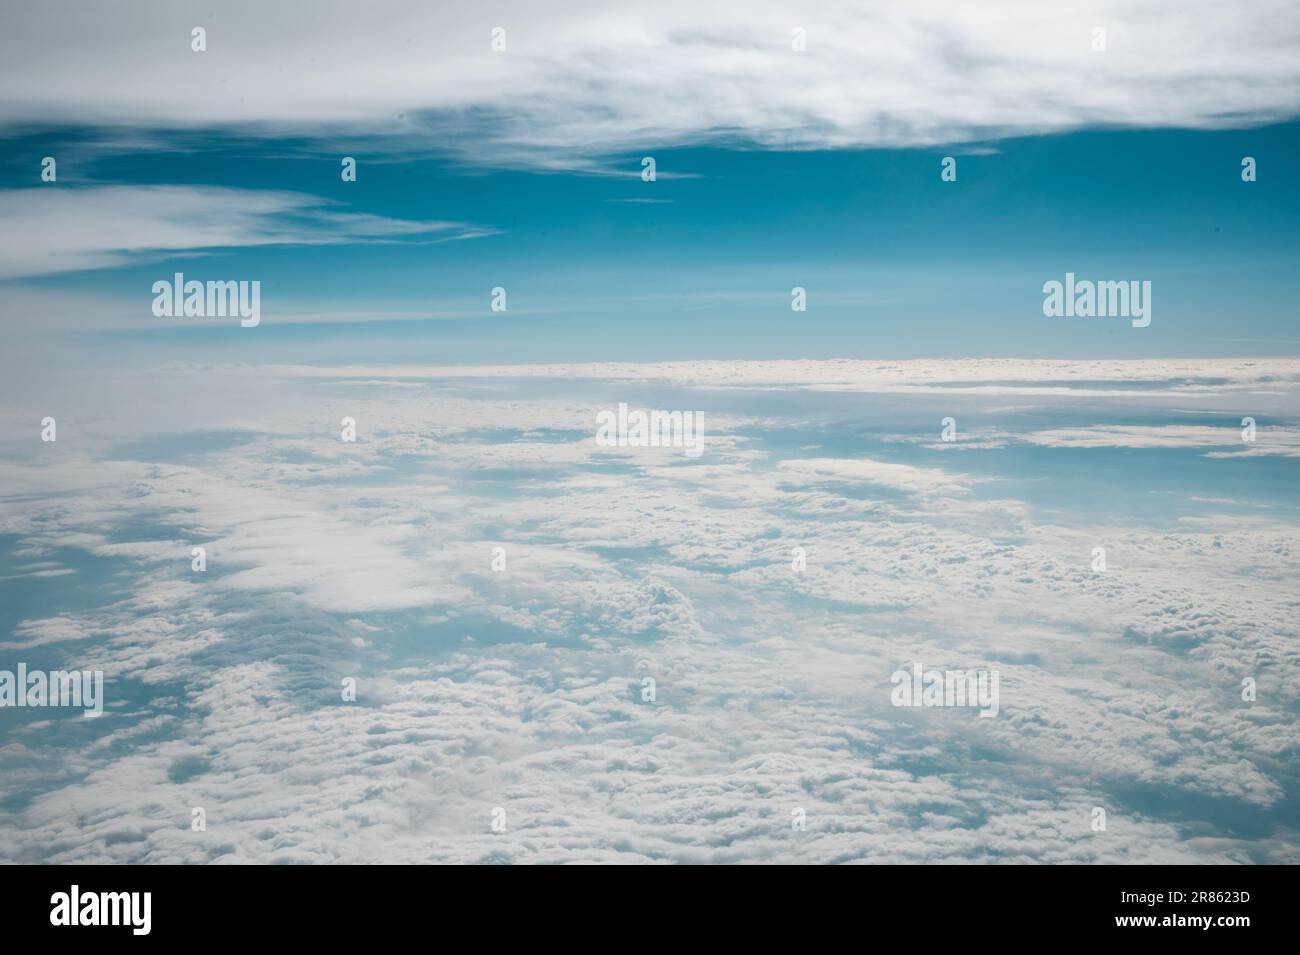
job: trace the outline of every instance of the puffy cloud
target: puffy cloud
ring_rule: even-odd
[[[966,494],[968,489],[962,482],[965,478],[953,475],[939,469],[914,467],[909,465],[866,459],[833,459],[818,458],[781,461],[778,467],[792,481],[806,483],[834,481],[863,482],[911,493],[934,494]]]
[[[110,707],[98,721],[38,720],[7,729],[3,830],[6,858],[30,861],[392,861],[861,862],[865,861],[1200,862],[1296,861],[1299,843],[1286,815],[1296,738],[1295,526],[1284,521],[1182,527],[1139,514],[1117,527],[1080,509],[1007,498],[988,477],[1015,474],[1001,446],[977,451],[980,481],[891,457],[925,449],[884,439],[868,453],[800,457],[764,440],[770,428],[817,430],[801,407],[787,418],[718,415],[719,438],[699,461],[636,453],[596,454],[583,378],[563,397],[499,399],[428,370],[395,380],[256,372],[277,400],[258,403],[257,428],[182,463],[168,462],[166,441],[124,458],[114,401],[134,401],[121,389],[95,389],[104,423],[85,426],[81,453],[8,465],[0,521],[19,541],[18,568],[111,566],[77,607],[33,597],[3,650],[107,671]],[[1000,715],[891,707],[889,674],[919,659],[927,666],[1000,670]],[[366,424],[355,446],[328,432],[341,400]],[[233,395],[247,389],[247,369],[208,369],[208,386]],[[189,571],[188,541],[208,544],[209,572]],[[191,806],[207,809],[208,832],[188,830]],[[1090,831],[1092,806],[1108,809],[1108,832]],[[1107,572],[1089,567],[1096,543],[1108,547]],[[357,703],[341,701],[341,678],[358,680]],[[1244,676],[1258,680],[1258,702],[1240,698]],[[1158,370],[1125,365],[1122,374],[1154,381]],[[506,832],[490,831],[492,808],[506,809]],[[503,573],[489,565],[495,544],[508,551]],[[807,569],[792,571],[792,547],[805,547]],[[794,809],[806,811],[807,831],[790,828]],[[655,680],[655,700],[642,699],[643,679]],[[833,363],[810,382],[844,375]]]

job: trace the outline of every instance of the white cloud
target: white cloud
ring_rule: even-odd
[[[911,493],[932,494],[966,494],[969,489],[961,482],[970,480],[960,475],[952,475],[940,469],[915,467],[903,464],[866,459],[830,459],[820,458],[781,461],[778,466],[787,479],[809,483],[831,481],[858,481]]]
[[[765,419],[719,415],[720,440],[696,463],[592,455],[584,382],[540,400],[455,390],[456,380],[309,379],[250,369],[207,369],[204,409],[216,417],[258,379],[257,434],[183,465],[62,455],[5,469],[0,526],[21,539],[21,567],[76,566],[81,552],[114,568],[105,595],[88,589],[84,606],[34,603],[3,650],[63,653],[72,664],[106,669],[114,702],[92,741],[69,740],[55,720],[17,727],[3,743],[7,786],[27,799],[0,820],[6,859],[58,861],[872,861],[1201,862],[1296,861],[1299,840],[1286,821],[1300,681],[1293,602],[1300,535],[1292,523],[1110,526],[1076,510],[1050,516],[1025,501],[983,499],[990,482],[865,454],[794,460],[754,439]],[[951,711],[899,711],[888,704],[889,673],[917,659],[934,666],[998,666],[1003,680],[998,719]],[[125,392],[96,383],[87,396],[103,416],[86,422],[76,444],[92,451],[133,422],[115,409]],[[1226,835],[1208,821],[1182,822],[1205,798],[1256,821],[1259,838]],[[338,401],[356,410],[364,440],[345,446],[321,424],[337,421]],[[188,538],[210,542],[208,575],[189,571]],[[880,482],[909,493],[874,502],[853,491]],[[1107,838],[1090,832],[1092,805],[1108,807]],[[342,675],[359,678],[358,704],[339,701]],[[188,831],[189,808],[207,807],[209,832]],[[1242,675],[1259,678],[1259,702],[1240,702]],[[508,572],[490,570],[490,546],[507,546]],[[508,832],[490,833],[490,810],[507,808]],[[1108,547],[1108,572],[1090,570],[1091,548]],[[807,809],[808,832],[790,831],[791,808]],[[640,700],[641,677],[657,679],[655,705]],[[807,548],[807,571],[791,573],[793,545]],[[1160,794],[1151,806],[1123,795],[1135,790]],[[844,374],[833,364],[810,381]]]
[[[921,145],[1108,125],[1218,127],[1280,120],[1300,112],[1297,20],[1285,0],[1253,0],[1228,7],[1210,0],[1168,6],[1102,0],[1046,5],[1030,0],[975,4],[929,0],[898,5],[826,4],[800,9],[778,2],[664,2],[639,6],[508,2],[456,6],[386,1],[361,8],[341,0],[301,10],[251,2],[212,7],[155,0],[120,8],[53,1],[10,10],[0,49],[0,122],[63,122],[179,128],[229,124],[269,135],[297,132],[410,136],[428,146],[466,150],[478,159],[531,165],[580,164],[608,152],[729,138],[780,148]],[[207,53],[190,51],[190,29],[207,28]],[[492,53],[490,30],[505,27],[508,51]],[[792,51],[792,29],[807,30],[807,52]],[[1092,51],[1092,30],[1106,29],[1107,50]]]
[[[312,366],[272,366],[277,374],[293,377],[346,378],[571,378],[664,383],[705,388],[798,388],[878,394],[1020,394],[1056,397],[1082,394],[1129,398],[1151,393],[1150,385],[1160,385],[1158,391],[1195,397],[1216,393],[1248,390],[1254,394],[1289,394],[1300,381],[1300,357],[1257,358],[1116,359],[1094,360],[1023,359],[795,360],[705,360],[639,363],[617,362],[533,364],[478,366],[380,365],[316,367]],[[1138,383],[1149,386],[1143,390],[1121,387]]]
[[[198,186],[110,185],[79,188],[63,186],[0,191],[0,216],[8,225],[0,239],[0,279],[120,266],[142,258],[229,248],[290,244],[305,245],[425,240],[436,241],[490,234],[488,230],[457,222],[404,220],[340,211],[330,201],[304,194]]]
[[[1242,427],[1234,425],[1219,427],[1168,424],[1156,426],[1114,425],[1045,430],[1027,434],[1024,440],[1032,444],[1053,447],[1093,448],[1112,447],[1137,448],[1235,448],[1232,452],[1216,451],[1207,455],[1213,457],[1274,455],[1290,457],[1300,456],[1300,430],[1287,426],[1265,426],[1256,430],[1253,442],[1244,442]]]

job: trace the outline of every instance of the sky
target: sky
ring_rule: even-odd
[[[456,362],[841,357],[1164,357],[1295,353],[1290,272],[1297,253],[1295,14],[1284,4],[1257,3],[1234,13],[1197,3],[1170,17],[1157,5],[1004,3],[985,13],[950,4],[807,6],[659,3],[653,12],[561,3],[540,14],[523,5],[396,4],[309,17],[299,5],[231,4],[220,14],[175,3],[74,11],[83,29],[67,31],[57,5],[13,4],[4,44],[0,208],[11,225],[0,249],[0,281],[21,326],[35,334],[68,322],[106,351],[263,356]],[[151,283],[183,270],[201,281],[243,275],[263,283],[267,321],[253,344],[227,325],[153,317]],[[1153,325],[1130,335],[1110,323],[1043,319],[1042,285],[1065,275],[1153,282]],[[40,181],[43,157],[58,161],[58,183]],[[793,287],[807,289],[808,311],[790,312]],[[205,51],[191,50],[190,29],[204,22]],[[341,179],[343,156],[358,160],[356,182]],[[508,292],[507,312],[490,310],[494,287]],[[1242,158],[1256,160],[1256,181],[1242,182]],[[941,179],[943,158],[956,159],[956,182]],[[655,158],[656,181],[641,179],[643,157]]]
[[[1287,3],[939,3],[375,4],[5,3],[0,59],[0,669],[102,669],[106,712],[0,707],[0,860],[29,862],[1272,863],[1299,859],[1297,590],[1300,345],[1293,281],[1300,250],[1300,15]],[[1000,673],[999,712],[895,706],[890,675],[915,664]],[[1150,282],[1150,323],[1044,315],[1044,283],[1078,280]],[[621,406],[691,412],[702,422],[703,453],[601,443],[595,423]],[[154,315],[154,282],[259,281],[261,320]]]

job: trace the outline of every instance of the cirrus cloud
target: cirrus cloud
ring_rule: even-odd
[[[453,221],[407,220],[340,210],[335,203],[319,197],[290,192],[184,185],[104,185],[82,188],[0,190],[0,216],[8,226],[0,240],[0,279],[117,267],[145,258],[227,248],[282,245],[356,244],[405,241],[446,241],[492,234],[493,230]]]

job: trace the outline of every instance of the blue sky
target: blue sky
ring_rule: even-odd
[[[317,197],[334,211],[404,220],[448,220],[480,227],[488,234],[449,242],[436,234],[376,244],[284,245],[205,250],[203,257],[140,254],[130,265],[43,277],[32,285],[112,295],[147,317],[152,282],[178,269],[195,278],[258,277],[265,288],[264,322],[255,347],[269,356],[306,352],[324,361],[409,357],[438,362],[549,360],[678,360],[703,357],[1118,357],[1294,354],[1297,342],[1290,272],[1296,258],[1300,189],[1293,169],[1300,124],[1291,123],[1242,131],[1099,131],[1012,139],[987,147],[779,152],[750,149],[648,149],[658,162],[658,182],[641,181],[639,154],[609,157],[610,175],[481,168],[450,157],[368,156],[358,148],[359,181],[340,182],[338,160],[299,140],[171,136],[178,151],[105,155],[83,146],[86,130],[20,137],[6,149],[5,179],[13,188],[51,188],[31,182],[42,154],[62,156],[61,190],[105,183],[225,187],[253,192],[286,190]],[[1114,322],[1043,318],[1041,284],[1068,271],[1081,277],[1151,279],[1155,320],[1140,332]],[[219,351],[251,347],[231,328],[194,329],[179,321],[129,334],[129,348]],[[311,309],[353,313],[357,320],[338,326],[277,322],[286,311],[299,323]],[[489,312],[490,289],[507,288],[509,313]],[[790,312],[790,288],[808,288],[809,312]],[[940,160],[956,153],[958,182],[940,181]],[[1243,155],[1257,159],[1260,179],[1246,184],[1240,174]]]
[[[120,343],[132,353],[385,360],[478,361],[822,357],[1125,357],[1295,354],[1290,269],[1296,257],[1300,91],[1291,56],[1298,26],[1286,3],[1257,0],[1247,12],[1201,3],[1174,22],[1158,7],[1099,0],[1048,12],[1016,0],[988,12],[935,1],[894,10],[886,5],[752,6],[745,18],[727,1],[698,10],[676,1],[640,11],[561,4],[545,12],[514,3],[416,5],[391,0],[385,16],[363,16],[346,5],[305,22],[290,9],[239,3],[213,12],[198,4],[144,4],[127,11],[18,8],[3,41],[6,86],[27,92],[0,105],[0,205],[15,234],[0,250],[0,289],[35,330],[51,323],[40,312],[72,308],[56,291],[92,295],[98,303],[77,329],[139,328]],[[265,322],[253,340],[149,315],[150,284],[179,268],[198,278],[256,277],[265,286]],[[1070,270],[1082,277],[1152,281],[1154,323],[1138,332],[1112,322],[1044,319],[1041,286]],[[490,289],[507,288],[510,312],[488,312]],[[790,313],[790,288],[808,288],[810,311]],[[41,157],[59,160],[58,183],[39,182]],[[359,159],[358,182],[340,181],[339,157]],[[939,162],[958,159],[958,182],[941,182]],[[641,158],[657,159],[658,181],[641,182]],[[1257,159],[1258,181],[1242,182],[1242,157]],[[61,16],[75,16],[84,29],[68,36]],[[206,30],[203,52],[192,50],[191,30]],[[510,42],[494,51],[490,31],[500,28]]]

